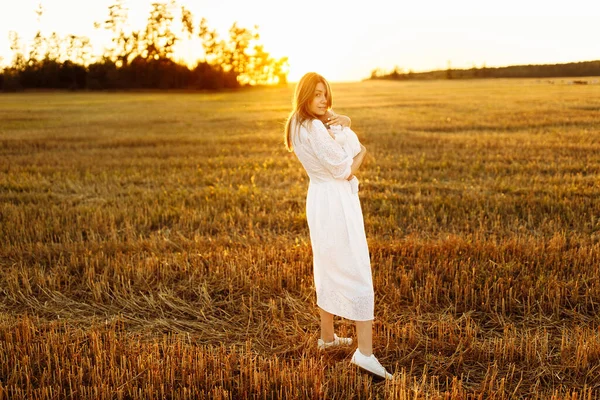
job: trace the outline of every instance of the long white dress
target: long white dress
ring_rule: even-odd
[[[364,229],[364,222],[358,194],[352,191],[352,184],[346,179],[351,173],[352,155],[346,153],[341,145],[332,138],[321,121],[311,120],[299,125],[292,121],[292,136],[294,151],[307,173],[310,179],[306,202],[306,212],[313,255],[313,270],[318,306],[327,312],[355,321],[365,321],[374,319],[374,295],[368,246]]]

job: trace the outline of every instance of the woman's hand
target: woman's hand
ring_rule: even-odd
[[[327,124],[332,125],[340,125],[344,127],[350,127],[351,125],[351,121],[350,117],[344,115],[338,114],[337,114],[332,110],[330,110],[329,115],[327,119]]]

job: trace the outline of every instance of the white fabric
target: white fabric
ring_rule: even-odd
[[[313,270],[318,306],[331,313],[351,320],[360,321],[372,320],[374,316],[374,296],[369,255],[361,207],[358,195],[352,192],[352,184],[346,179],[351,173],[352,156],[347,154],[344,150],[329,134],[320,120],[305,121],[300,127],[292,121],[292,137],[295,153],[305,169],[310,179],[306,203],[306,212],[313,254]]]
[[[346,153],[352,157],[355,157],[359,153],[361,149],[359,140],[356,134],[348,127],[344,127],[340,125],[331,125],[329,129],[335,136],[335,141],[340,144]]]
[[[353,131],[348,127],[344,127],[340,125],[331,125],[328,130],[334,134],[334,138],[337,143],[342,147],[347,155],[354,157],[360,152],[361,146],[358,138],[354,131]],[[355,175],[350,181],[352,193],[356,194],[359,190],[359,181]]]

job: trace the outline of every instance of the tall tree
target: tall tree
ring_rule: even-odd
[[[288,61],[286,57],[279,59],[274,59],[270,55],[258,41],[260,37],[257,25],[252,29],[241,27],[235,22],[230,29],[228,41],[220,40],[216,31],[209,28],[205,19],[201,20],[199,31],[199,37],[201,38],[206,60],[209,64],[214,65],[224,71],[233,73],[240,84],[255,84],[286,83]]]
[[[260,44],[256,44],[250,54],[249,60],[249,64],[245,71],[239,76],[239,80],[244,84],[256,85],[259,84],[285,84],[287,81],[287,70],[289,66],[288,57],[283,57],[279,59],[275,59],[264,49],[264,45]]]
[[[224,46],[222,41],[220,41],[216,30],[209,28],[206,18],[202,18],[199,25],[198,35],[201,40],[205,56],[203,60],[209,64],[218,66],[220,68],[223,61],[223,54]]]
[[[258,40],[259,37],[256,26],[253,30],[238,26],[237,22],[234,22],[229,31],[229,41],[225,43],[225,52],[224,67],[232,69],[237,76],[247,75],[250,69],[251,55],[248,53],[252,42]]]
[[[191,12],[183,6],[181,8],[181,24],[182,22],[184,32],[187,33],[189,40],[194,34],[194,29],[193,16]]]
[[[68,35],[66,40],[66,44],[65,51],[66,59],[78,64],[87,65],[91,62],[92,56],[92,50],[91,46],[90,39],[86,37],[73,35]]]
[[[32,42],[28,60],[28,64],[31,65],[38,63],[42,61],[44,57],[44,50],[45,40],[42,34],[41,29],[41,20],[44,14],[44,10],[41,2],[39,2],[35,12],[38,26],[38,29],[34,37]]]
[[[60,55],[62,54],[61,50],[63,46],[63,39],[55,32],[51,32],[53,33],[49,37],[45,39],[46,45],[44,59],[47,60],[58,61],[64,58]]]
[[[9,38],[10,48],[13,53],[13,57],[12,66],[16,69],[20,70],[25,66],[26,62],[25,58],[23,54],[23,46],[21,42],[21,38],[16,31],[9,31]]]
[[[109,16],[103,23],[94,23],[97,29],[103,28],[111,32],[112,36],[111,40],[112,44],[105,52],[105,57],[114,62],[119,67],[127,66],[132,59],[140,53],[140,31],[127,31],[128,13],[128,8],[125,7],[124,0],[116,0],[115,3],[109,6]]]
[[[174,0],[169,3],[162,3],[158,2],[152,3],[152,8],[149,15],[144,33],[141,39],[144,44],[144,50],[143,55],[145,58],[158,60],[161,59],[168,59],[172,57],[175,43],[180,39],[171,28],[174,20],[173,11],[176,5]]]

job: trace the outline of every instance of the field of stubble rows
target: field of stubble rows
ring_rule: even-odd
[[[318,322],[312,277],[312,259],[304,208],[308,180],[297,159],[282,146],[282,127],[291,106],[293,86],[222,93],[30,93],[0,95],[0,399],[316,398],[449,399],[480,398],[594,398],[600,395],[600,85],[570,85],[558,79],[553,82],[533,80],[493,80],[426,82],[373,82],[333,84],[335,111],[351,116],[354,129],[369,151],[359,177],[376,293],[375,351],[383,365],[397,374],[394,382],[379,382],[349,366],[353,348],[320,354],[316,349]],[[352,322],[336,319],[337,333],[354,336]]]

